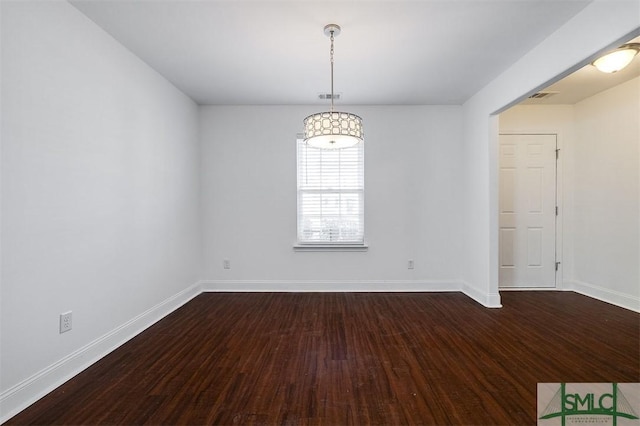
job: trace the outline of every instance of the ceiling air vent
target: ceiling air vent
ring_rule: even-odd
[[[529,95],[529,99],[545,99],[550,97],[558,93],[558,92],[553,91],[550,91],[546,92],[538,92],[530,96]]]
[[[332,93],[320,93],[318,96],[319,99],[324,100],[331,100],[332,95],[330,94]],[[334,93],[333,96],[333,100],[339,100],[341,96],[341,94],[339,93]]]

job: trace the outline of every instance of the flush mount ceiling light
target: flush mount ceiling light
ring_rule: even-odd
[[[329,24],[324,27],[324,32],[330,39],[331,43],[330,54],[331,76],[331,105],[329,111],[312,114],[304,119],[304,141],[310,146],[322,149],[339,149],[351,147],[363,141],[364,136],[363,131],[362,119],[357,115],[346,112],[334,111],[334,86],[333,82],[334,66],[334,40],[335,36],[339,35],[341,28],[335,24]]]
[[[599,71],[607,73],[614,73],[626,67],[640,51],[640,43],[630,43],[621,46],[597,59],[592,63]]]

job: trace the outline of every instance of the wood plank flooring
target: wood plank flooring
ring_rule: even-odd
[[[523,425],[536,423],[536,386],[538,382],[640,382],[640,314],[569,292],[503,292],[503,309],[486,309],[460,293],[320,293],[202,294],[10,420],[7,424],[262,424],[393,425],[406,424]]]

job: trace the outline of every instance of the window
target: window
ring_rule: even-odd
[[[353,147],[336,150],[323,150],[307,146],[301,137],[297,139],[297,224],[298,244],[303,245],[313,245],[338,246],[355,245],[364,246],[364,143],[359,143]]]

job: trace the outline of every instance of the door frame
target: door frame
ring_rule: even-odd
[[[500,287],[500,282],[498,282],[498,291],[530,291],[534,290],[547,291],[563,290],[563,269],[564,265],[563,256],[563,219],[564,211],[563,198],[563,168],[564,148],[560,132],[554,131],[526,131],[506,130],[498,132],[498,150],[499,148],[499,137],[505,135],[551,135],[556,137],[556,152],[558,153],[556,159],[556,205],[558,208],[558,213],[555,218],[555,261],[559,262],[555,274],[555,287]],[[500,162],[498,157],[497,167],[499,176],[500,170]],[[499,231],[499,217],[498,219],[498,233]],[[500,242],[498,237],[498,251]],[[498,200],[500,195],[498,188]]]

